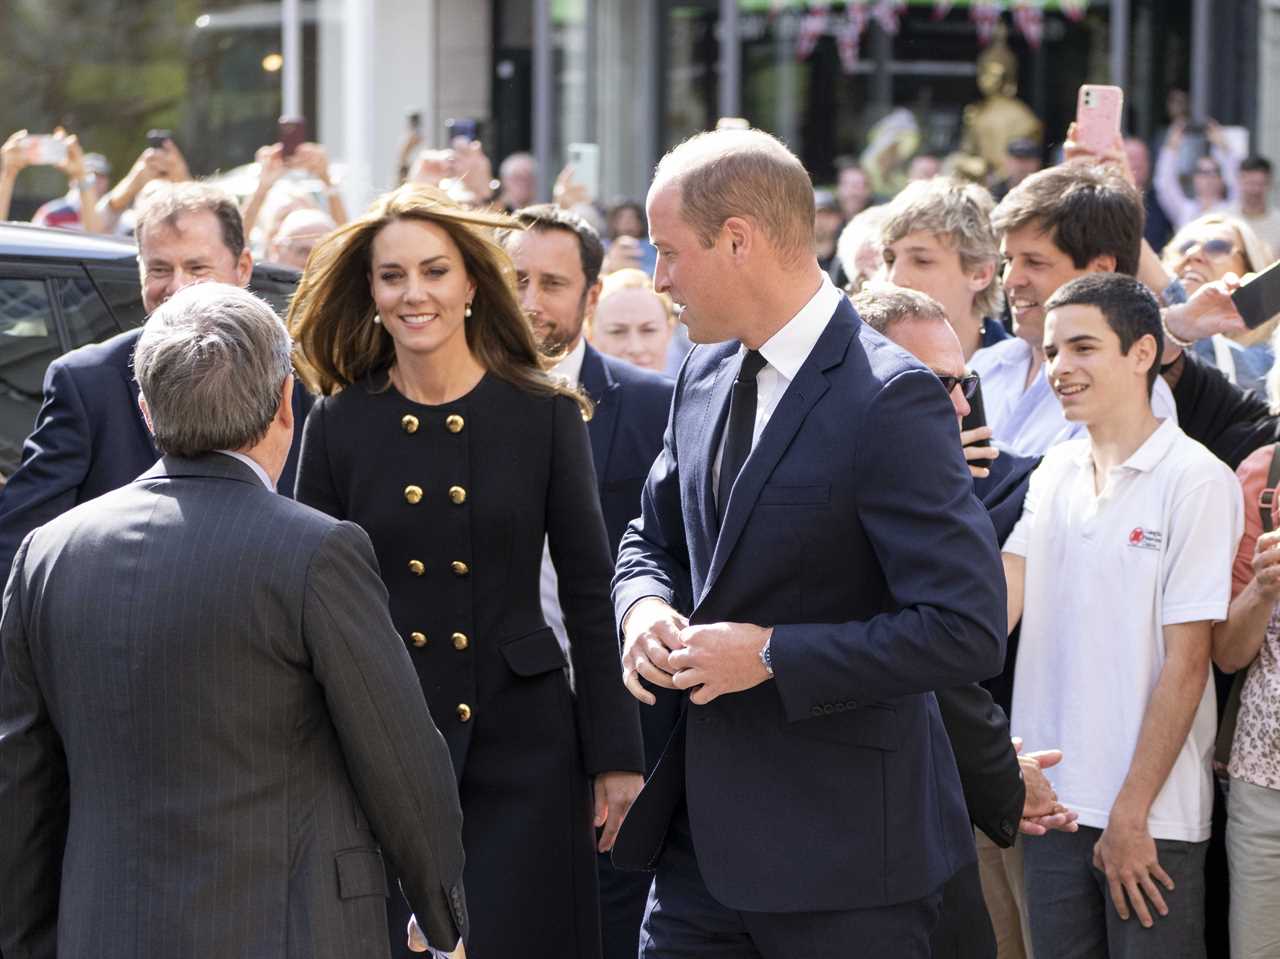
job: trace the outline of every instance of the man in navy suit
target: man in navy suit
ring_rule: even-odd
[[[588,426],[600,499],[613,556],[629,522],[638,515],[645,478],[661,448],[673,387],[670,379],[600,353],[587,343],[583,328],[599,296],[603,246],[594,228],[579,216],[550,204],[527,207],[515,213],[526,230],[503,233],[502,241],[514,263],[522,305],[545,349],[562,355],[552,372],[586,391],[596,407]],[[606,853],[599,854],[604,959],[634,959],[649,885],[647,875],[615,870]],[[647,767],[651,769],[677,720],[680,699],[673,691],[666,691],[661,705],[641,713]],[[554,571],[545,556],[542,597],[548,620],[563,638]]]
[[[72,351],[51,363],[45,377],[43,402],[33,431],[24,444],[23,461],[0,493],[0,573],[7,574],[15,553],[26,534],[78,504],[129,483],[155,463],[160,456],[141,416],[131,362],[141,328]],[[187,182],[164,186],[150,198],[137,223],[142,301],[148,314],[183,287],[209,280],[247,287],[253,271],[252,255],[246,246],[241,215],[232,197],[206,184]],[[277,488],[291,497],[301,432],[299,428]],[[300,425],[310,407],[310,396],[298,385],[293,396],[293,412]]]
[[[684,715],[617,837],[613,859],[619,867],[657,868],[640,940],[646,959],[677,957],[927,957],[944,882],[976,857],[955,761],[931,690],[977,681],[1001,670],[1006,629],[1000,562],[990,521],[974,497],[947,395],[934,373],[860,321],[854,309],[819,269],[813,251],[813,193],[808,173],[782,143],[758,131],[715,131],[684,142],[661,161],[647,200],[651,235],[659,254],[654,284],[682,305],[691,336],[696,345],[678,379],[663,451],[646,481],[641,514],[623,537],[614,584],[626,684],[643,703],[653,700],[647,684],[689,691]]]

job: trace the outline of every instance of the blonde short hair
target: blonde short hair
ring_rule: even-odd
[[[764,131],[726,129],[700,133],[682,142],[662,158],[655,171],[654,188],[670,183],[679,185],[683,218],[694,230],[705,247],[712,247],[726,219],[739,216],[756,224],[779,254],[797,260],[813,254],[815,243],[814,227],[815,211],[812,180],[801,163],[782,142]]]
[[[917,231],[929,232],[958,253],[961,267],[967,273],[975,273],[988,264],[997,264],[1000,246],[990,220],[995,203],[989,192],[981,186],[952,178],[936,177],[931,179],[911,182],[888,204],[882,228],[882,241],[886,247]],[[991,283],[974,297],[974,307],[984,316],[993,316],[1000,310],[1000,285],[993,270]]]
[[[601,290],[597,303],[597,309],[610,295],[624,290],[635,289],[647,291],[653,295],[663,307],[669,325],[675,325],[676,313],[674,303],[668,294],[656,292],[651,279],[644,271],[634,268],[625,268],[608,274],[603,278]]]

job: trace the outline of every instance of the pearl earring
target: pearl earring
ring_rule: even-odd
[[[375,312],[373,319],[373,323],[376,325],[381,325],[382,320],[379,314]]]
[[[470,318],[473,314],[471,303],[467,303],[464,312],[464,318]]]

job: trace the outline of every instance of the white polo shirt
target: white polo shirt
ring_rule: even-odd
[[[1103,829],[1131,764],[1147,705],[1165,661],[1163,625],[1225,619],[1230,601],[1232,560],[1243,529],[1242,494],[1231,470],[1167,419],[1125,463],[1111,470],[1101,495],[1095,495],[1089,437],[1054,446],[1032,476],[1022,516],[1003,548],[1026,559],[1024,607],[1013,694],[1011,728],[1030,751],[1061,747],[1064,761],[1046,771],[1062,803],[1080,812],[1080,824]],[[1188,737],[1150,811],[1149,828],[1153,838],[1198,842],[1209,839],[1212,801],[1211,758],[1216,729],[1215,692],[1206,667],[1205,688]]]

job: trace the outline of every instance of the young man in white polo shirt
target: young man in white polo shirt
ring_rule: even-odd
[[[1151,393],[1163,344],[1158,304],[1145,287],[1128,277],[1098,272],[1066,283],[1046,302],[1045,347],[1048,378],[1068,420],[1085,425],[1088,435],[1053,447],[1032,477],[1022,517],[1004,546],[1011,624],[1023,619],[1014,687],[1011,729],[1031,750],[1060,746],[1068,759],[1048,772],[1061,802],[1079,812],[1080,831],[1027,839],[1024,880],[1036,957],[1204,957],[1204,864],[1212,807],[1210,759],[1215,731],[1215,699],[1210,677],[1211,626],[1228,612],[1232,558],[1243,527],[1241,495],[1229,469],[1170,421],[1152,414]]]

